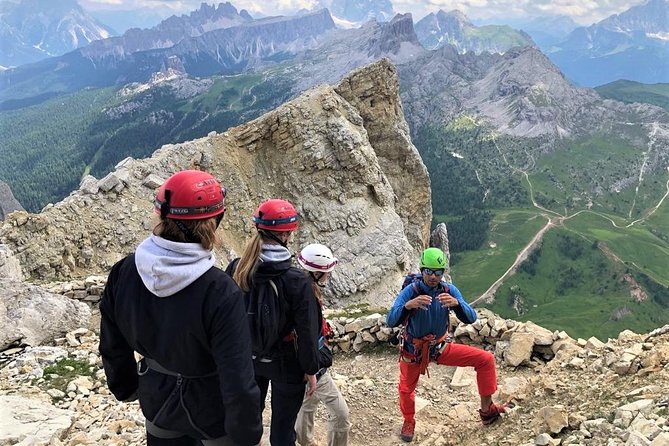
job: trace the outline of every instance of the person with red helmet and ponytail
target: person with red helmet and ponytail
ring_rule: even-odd
[[[332,353],[326,339],[331,332],[326,320],[322,317],[322,329],[319,341],[319,354],[321,368],[317,374],[318,383],[314,396],[305,398],[297,418],[296,428],[297,434],[297,441],[300,446],[315,446],[313,431],[314,423],[314,416],[319,403],[323,401],[328,411],[327,446],[347,446],[350,427],[349,409],[345,400],[327,369],[332,365]],[[338,262],[329,248],[323,244],[313,243],[303,248],[297,258],[298,262],[308,273],[312,280],[312,287],[321,307],[323,306],[323,297],[321,289],[325,287],[331,273],[334,269]]]
[[[187,170],[172,175],[159,189],[154,204],[159,220],[151,236],[143,241],[136,250],[113,266],[101,300],[100,350],[108,386],[118,400],[129,401],[138,400],[146,420],[147,446],[250,446],[258,444],[262,435],[260,391],[255,381],[251,351],[251,340],[241,291],[231,277],[216,267],[213,249],[219,243],[215,233],[225,212],[225,191],[213,176],[202,171]],[[138,364],[135,359],[135,351],[143,357]]]
[[[251,333],[255,378],[261,392],[261,399],[264,403],[270,381],[272,385],[270,439],[271,446],[294,446],[296,437],[294,426],[305,394],[306,381],[306,396],[311,396],[317,387],[316,376],[319,369],[318,351],[321,317],[320,308],[311,286],[311,280],[304,272],[292,266],[292,257],[287,245],[299,225],[297,212],[290,202],[280,199],[270,199],[260,204],[252,218],[257,231],[246,245],[241,257],[232,261],[226,270],[243,290]],[[276,336],[270,336],[268,332],[274,332]],[[273,322],[275,329],[270,331]]]

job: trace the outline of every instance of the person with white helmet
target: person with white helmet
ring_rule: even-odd
[[[344,446],[348,444],[348,436],[351,425],[349,417],[349,410],[345,400],[328,372],[328,367],[332,366],[332,354],[326,340],[330,330],[325,319],[323,317],[321,335],[319,341],[320,370],[317,374],[318,382],[315,392],[312,397],[305,397],[296,422],[297,442],[302,446],[315,446],[313,431],[315,412],[319,402],[323,402],[329,413],[329,421],[327,439],[328,446]],[[299,264],[307,271],[313,280],[312,287],[321,307],[323,303],[321,288],[326,286],[328,278],[338,262],[329,248],[321,244],[310,244],[301,251],[297,258]]]

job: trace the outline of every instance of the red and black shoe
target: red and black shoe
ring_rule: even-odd
[[[513,406],[507,403],[503,404],[499,404],[491,403],[487,411],[483,411],[479,409],[479,413],[482,425],[489,425],[494,423],[499,420],[501,414],[507,412],[505,411]]]
[[[405,420],[402,427],[400,435],[400,439],[405,442],[410,442],[414,439],[415,424],[415,420],[411,421]]]

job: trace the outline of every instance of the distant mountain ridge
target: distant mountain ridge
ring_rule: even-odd
[[[580,27],[571,32],[569,36],[554,49],[548,53],[550,58],[564,71],[566,75],[581,85],[594,86],[605,84],[620,79],[626,79],[646,83],[669,82],[669,0],[650,0],[643,4],[635,6],[620,14],[616,14],[588,27]]]
[[[428,49],[436,49],[448,44],[454,46],[460,53],[471,52],[479,54],[485,51],[493,53],[503,53],[513,47],[520,46],[534,46],[534,43],[529,35],[521,31],[517,31],[508,26],[489,25],[478,27],[472,24],[462,12],[456,10],[449,12],[439,10],[436,14],[432,13],[426,16],[415,24],[416,33],[421,44]]]
[[[82,56],[97,60],[107,57],[121,58],[140,51],[169,48],[188,38],[198,37],[209,31],[228,28],[245,24],[254,21],[246,10],[238,11],[229,1],[214,7],[203,2],[199,8],[188,15],[171,16],[152,28],[148,29],[140,29],[134,28],[127,31],[121,36],[99,41],[82,50]]]
[[[16,66],[34,62],[50,57],[57,56],[87,45],[91,42],[115,35],[114,31],[99,22],[90,15],[74,0],[23,0],[19,3],[6,2],[0,3],[0,65],[5,67]]]
[[[277,17],[254,20],[243,12],[233,17],[232,21],[243,20],[242,24],[203,32],[192,37],[182,35],[184,31],[199,33],[202,29],[175,17],[150,30],[130,30],[123,37],[104,40],[62,56],[0,73],[0,94],[6,101],[59,94],[78,90],[85,87],[98,87],[148,81],[154,74],[171,68],[186,74],[197,76],[207,76],[215,74],[236,74],[262,63],[270,63],[293,57],[296,53],[316,44],[318,36],[334,28],[334,22],[326,9],[298,17]],[[176,27],[176,36],[182,36],[178,42],[167,47],[152,48],[156,41],[173,41],[178,39],[169,37]],[[172,22],[178,25],[173,28],[168,25]]]

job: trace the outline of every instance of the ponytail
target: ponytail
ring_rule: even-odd
[[[233,278],[238,285],[244,292],[248,292],[251,287],[251,280],[255,272],[258,263],[258,259],[261,252],[262,238],[257,232],[247,243],[234,271]]]

